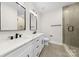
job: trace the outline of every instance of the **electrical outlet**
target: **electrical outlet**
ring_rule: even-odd
[[[53,37],[53,35],[50,35],[50,37]]]

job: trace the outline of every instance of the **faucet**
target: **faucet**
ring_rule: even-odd
[[[23,34],[20,34],[16,33],[15,36],[16,39],[20,37],[21,39],[22,35]],[[12,41],[14,38],[14,36],[9,36],[9,37]]]
[[[20,34],[16,33],[15,35],[15,39],[16,38],[22,37],[22,34]]]
[[[16,40],[17,39],[19,34],[17,32],[15,35]]]

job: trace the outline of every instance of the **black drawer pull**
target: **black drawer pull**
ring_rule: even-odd
[[[39,41],[38,39],[37,41]]]
[[[29,57],[29,54],[26,56]]]
[[[69,32],[73,32],[74,30],[74,26],[68,26],[68,30]]]
[[[40,46],[35,47],[38,48]]]

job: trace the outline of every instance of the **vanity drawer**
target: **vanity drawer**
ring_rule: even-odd
[[[36,43],[36,45],[41,43],[41,38],[36,38],[34,42],[35,45]]]
[[[38,57],[40,54],[43,47],[40,43],[39,45],[36,46],[33,52],[34,56],[34,57]]]
[[[30,46],[28,47],[27,48],[24,52],[23,50],[23,53],[19,56],[24,57],[32,57],[33,55],[32,51],[33,53],[33,49],[32,48],[34,47]]]

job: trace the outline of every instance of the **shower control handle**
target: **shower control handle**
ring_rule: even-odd
[[[68,26],[68,30],[69,32],[73,32],[74,30],[74,26]]]

